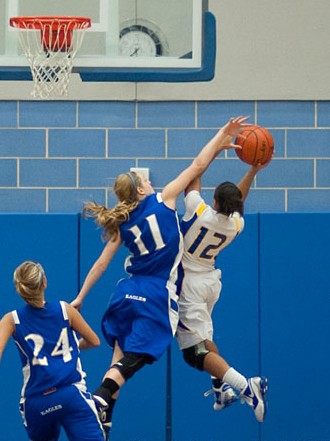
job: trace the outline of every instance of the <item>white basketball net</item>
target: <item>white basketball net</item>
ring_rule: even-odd
[[[25,28],[14,25],[18,30],[20,44],[30,66],[34,83],[34,87],[31,94],[34,98],[45,99],[56,96],[67,96],[69,83],[72,71],[74,57],[81,46],[86,29],[90,26],[83,22],[81,23],[69,20],[63,21],[55,19],[50,23],[42,23],[37,17],[33,23],[29,22],[25,23]]]

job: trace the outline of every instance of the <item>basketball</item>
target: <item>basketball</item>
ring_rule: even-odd
[[[265,164],[269,162],[272,158],[273,153],[274,149],[274,141],[272,136],[267,129],[263,127],[254,125],[245,128],[239,133],[246,138],[236,137],[235,144],[239,145],[243,148],[235,150],[238,157],[244,162],[251,165]]]

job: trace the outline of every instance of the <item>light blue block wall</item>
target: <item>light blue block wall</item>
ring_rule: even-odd
[[[195,127],[195,102],[142,102],[138,104],[137,123],[139,127],[162,127],[164,128],[173,127],[179,128],[184,127]]]
[[[44,158],[46,154],[46,131],[43,129],[18,129],[13,128],[9,129],[1,129],[0,146],[0,157],[13,157],[17,158],[34,157],[40,157]]]
[[[74,187],[76,184],[76,164],[74,160],[56,159],[47,159],[46,161],[42,159],[29,160],[25,159],[20,160],[19,180],[21,187],[43,187],[47,188],[52,187]]]
[[[296,158],[302,157],[306,157],[311,158],[320,157],[320,158],[329,156],[330,136],[330,130],[322,129],[309,129],[303,130],[289,129],[287,132],[287,156]]]
[[[11,159],[3,159],[0,163],[0,186],[5,187],[15,187],[17,184],[17,172],[16,161]]]
[[[317,162],[316,160],[317,174],[317,184],[315,184],[319,187],[329,187],[330,183],[330,161],[328,160],[318,160]]]
[[[257,103],[257,123],[260,125],[270,127],[298,127],[302,128],[307,127],[314,127],[315,123],[315,103],[312,101],[265,101]]]
[[[197,131],[194,129],[189,129],[173,130],[169,129],[167,133],[167,153],[169,158],[190,157],[197,155],[201,148],[203,146],[216,134],[217,130],[211,129],[200,129]]]
[[[83,201],[90,201],[95,199],[99,203],[104,205],[106,203],[105,196],[104,192],[99,189],[67,189],[63,190],[59,189],[50,189],[48,192],[49,209],[48,211],[53,213],[60,212],[66,212],[70,211],[81,212]]]
[[[328,101],[322,101],[318,103],[317,115],[316,113],[319,128],[320,127],[325,127],[329,126],[330,122],[330,102]]]
[[[148,130],[140,129],[122,130],[111,130],[108,134],[108,151],[111,156],[118,157],[155,157],[164,158],[165,154],[165,134],[164,130],[152,129],[146,129]]]
[[[93,129],[89,130],[79,129],[50,129],[48,136],[48,151],[49,157],[105,157],[106,149],[105,151],[106,143],[105,145],[106,133],[105,129]]]
[[[81,127],[86,127],[90,128],[95,127],[124,128],[134,128],[136,124],[136,103],[132,102],[104,102],[80,102],[78,105],[78,125]]]
[[[133,159],[102,158],[104,159],[84,159],[79,162],[79,186],[86,187],[98,187],[111,186],[117,174],[121,172],[121,170],[126,171],[131,167],[133,167],[135,163]]]
[[[197,104],[197,126],[201,128],[212,128],[221,126],[227,122],[229,116],[234,116],[243,115],[250,116],[250,122],[255,124],[255,103],[252,101],[223,101],[219,102],[215,101],[204,101]]]
[[[0,212],[79,212],[86,198],[109,204],[117,202],[110,189],[117,174],[128,171],[130,167],[149,167],[151,180],[156,190],[160,190],[186,166],[203,146],[231,116],[249,115],[251,123],[262,125],[269,129],[275,139],[275,156],[269,166],[258,175],[253,184],[246,205],[246,212],[307,212],[330,211],[330,101],[260,101],[139,102],[11,101],[0,101]],[[203,192],[208,198],[212,198],[213,188],[224,179],[237,182],[249,167],[237,158],[234,151],[225,151],[212,164],[203,178]],[[183,201],[181,197],[178,202],[178,211],[183,212]]]
[[[46,101],[38,102],[28,101],[19,102],[18,113],[18,125],[21,127],[76,127],[76,118],[77,114],[76,112],[77,104],[74,102],[50,102]]]
[[[28,212],[35,213],[42,213],[47,212],[46,197],[47,190],[20,189],[10,189],[6,188],[2,189],[0,188],[1,211],[5,213],[24,213]]]
[[[0,123],[1,127],[17,127],[17,119],[18,113],[17,109],[18,103],[17,103],[13,101],[9,102],[4,101],[0,102]]]

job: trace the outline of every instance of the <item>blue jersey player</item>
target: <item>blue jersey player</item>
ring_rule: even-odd
[[[146,364],[150,364],[159,359],[169,346],[175,334],[178,322],[177,287],[180,279],[178,271],[183,252],[183,245],[176,208],[176,199],[194,178],[202,174],[217,155],[224,149],[237,147],[231,141],[246,125],[247,117],[237,117],[230,120],[207,144],[187,168],[177,177],[164,187],[162,192],[156,194],[150,182],[141,175],[132,172],[118,175],[114,185],[114,191],[120,202],[112,209],[91,202],[84,205],[84,214],[95,219],[97,224],[103,228],[103,237],[107,242],[103,251],[90,270],[77,297],[71,304],[80,309],[85,296],[107,268],[113,257],[122,244],[129,249],[130,254],[125,263],[125,268],[130,277],[122,280],[118,283],[102,320],[102,330],[107,341],[114,350],[111,366],[104,376],[102,384],[94,394],[96,400],[104,406],[100,411],[106,429],[110,428],[112,410],[120,388],[124,383]]]
[[[79,357],[79,350],[100,345],[98,337],[75,308],[63,301],[46,302],[44,293],[48,283],[42,266],[38,263],[26,261],[16,268],[14,275],[15,288],[26,304],[20,308],[4,315],[0,323],[0,358],[10,337],[14,338],[21,359],[23,374],[23,386],[21,391],[20,410],[29,439],[35,441],[55,441],[59,439],[61,426],[65,431],[69,441],[104,441],[104,434],[92,395],[86,391],[85,374],[82,369]],[[75,331],[81,336],[78,341]]]

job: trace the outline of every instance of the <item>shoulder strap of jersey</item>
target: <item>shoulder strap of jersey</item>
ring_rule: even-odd
[[[65,304],[65,302],[61,300],[60,303],[61,307],[64,320],[69,320]]]
[[[14,311],[11,311],[12,316],[14,320],[15,325],[18,324],[20,324],[20,321],[17,310],[12,310]]]

